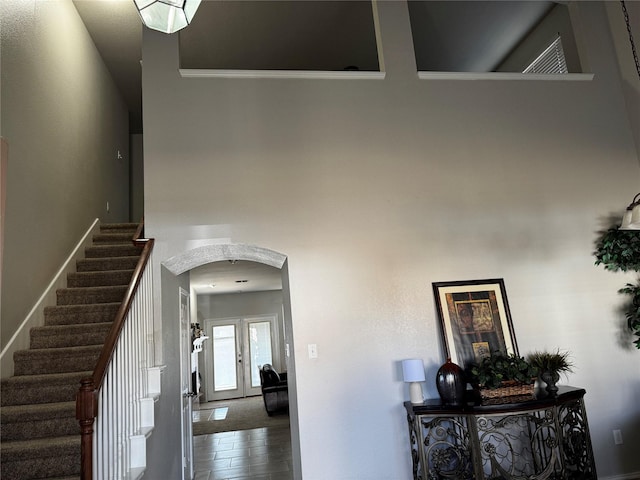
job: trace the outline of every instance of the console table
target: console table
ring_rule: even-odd
[[[538,390],[534,397],[510,398],[508,403],[482,402],[478,396],[469,393],[469,399],[460,406],[445,405],[439,399],[427,400],[422,404],[405,403],[409,430],[414,480],[467,479],[544,480],[597,479],[584,401],[585,389],[562,386],[555,396]]]

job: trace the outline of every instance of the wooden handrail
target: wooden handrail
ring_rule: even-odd
[[[150,258],[154,243],[154,239],[141,239],[143,227],[139,226],[132,242],[136,246],[144,246],[120,307],[117,312],[94,370],[92,376],[81,380],[81,386],[76,395],[76,418],[79,422],[81,430],[81,480],[91,480],[92,476],[93,426],[98,413],[98,393],[102,387],[107,368],[113,356],[118,340],[144,272]]]

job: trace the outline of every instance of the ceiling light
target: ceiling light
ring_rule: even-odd
[[[640,230],[640,192],[634,198],[631,204],[627,208],[623,217],[622,224],[620,227],[620,230]]]
[[[151,29],[170,34],[178,31],[190,24],[202,0],[133,0],[144,24]]]

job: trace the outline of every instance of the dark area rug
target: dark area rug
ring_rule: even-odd
[[[193,435],[202,435],[230,431],[234,431],[268,427],[276,427],[289,426],[289,416],[287,413],[268,416],[265,409],[262,396],[257,396],[227,401],[211,402],[200,404],[199,409],[194,411],[194,418],[200,417],[193,422]],[[229,407],[225,420],[213,420],[213,413],[215,408]]]

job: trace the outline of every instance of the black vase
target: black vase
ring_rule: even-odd
[[[539,378],[547,384],[546,391],[552,394],[557,394],[558,388],[556,384],[559,380],[559,376],[558,372],[545,370],[541,374]]]
[[[436,378],[436,386],[443,403],[453,405],[458,405],[463,404],[466,390],[466,383],[464,377],[464,373],[461,367],[454,363],[448,358],[446,363],[439,368]]]

